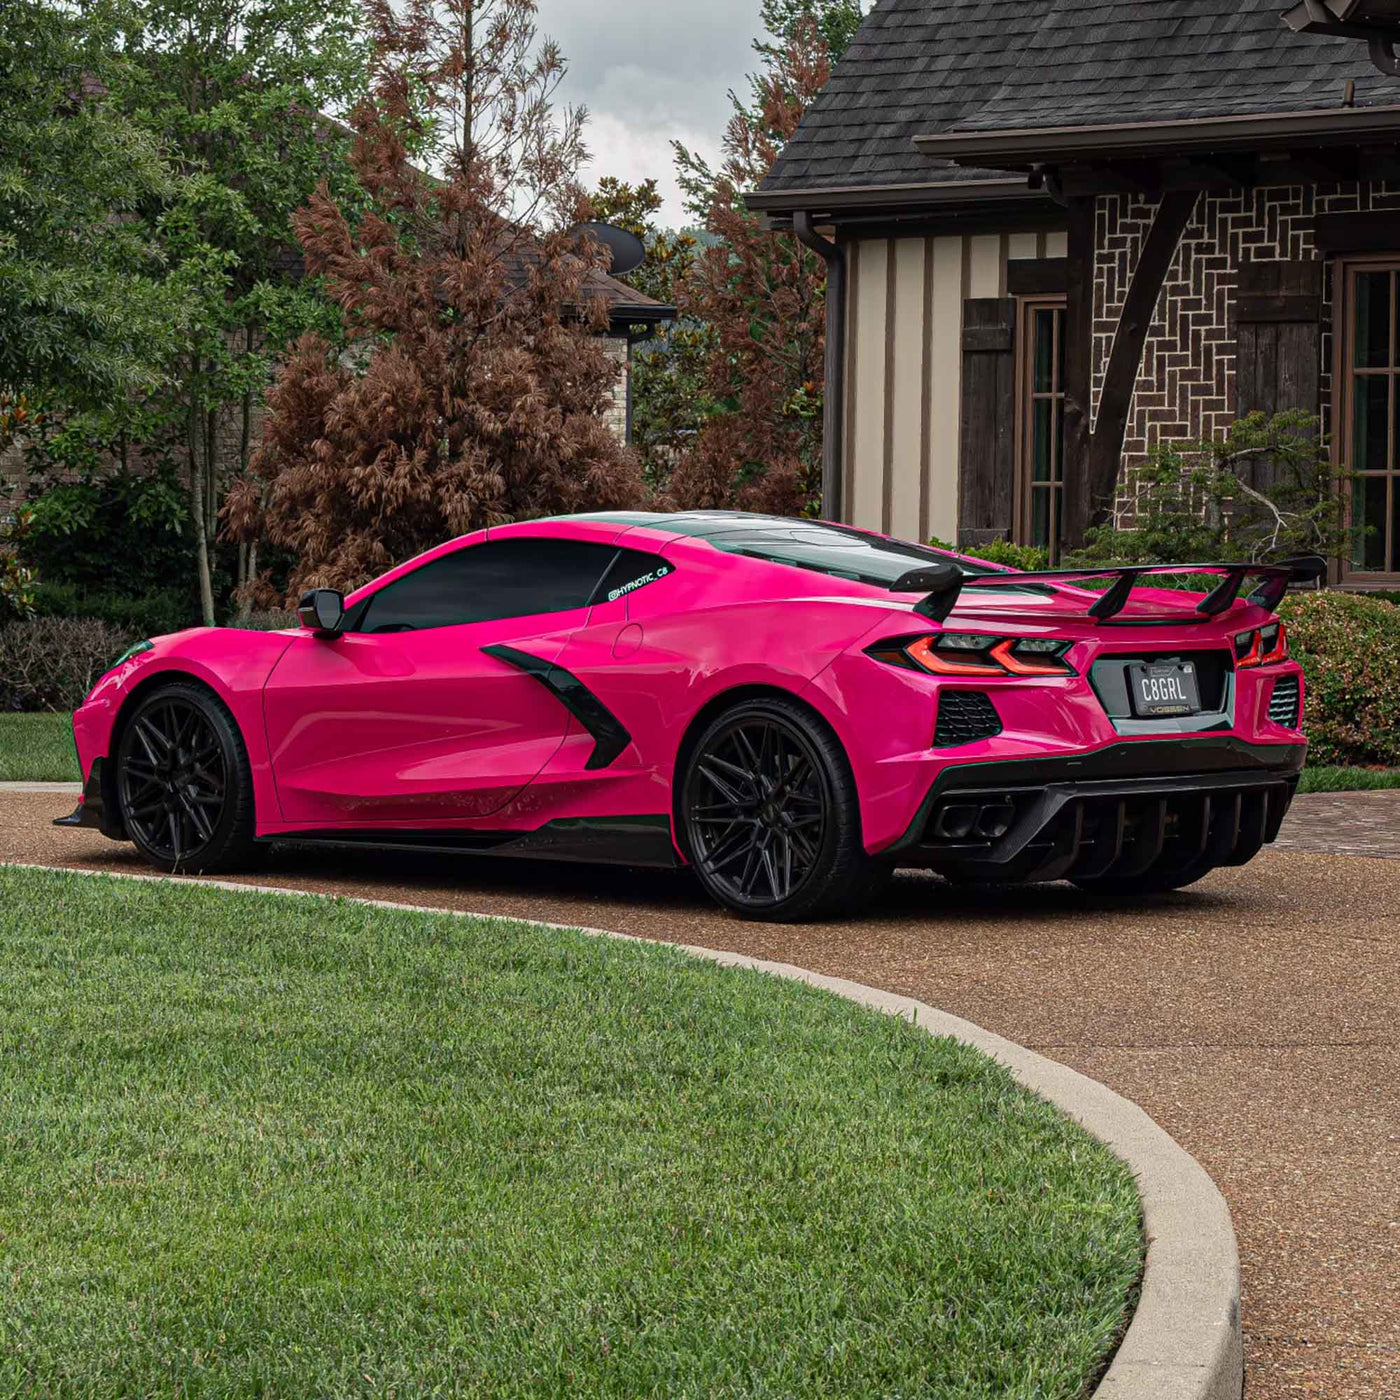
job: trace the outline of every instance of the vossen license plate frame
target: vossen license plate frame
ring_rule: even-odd
[[[1184,717],[1201,713],[1202,707],[1198,675],[1193,661],[1134,662],[1128,669],[1129,691],[1134,714],[1143,719]]]

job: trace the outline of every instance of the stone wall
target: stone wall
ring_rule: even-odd
[[[1320,256],[1313,240],[1313,219],[1318,214],[1400,209],[1400,183],[1354,182],[1345,184],[1272,186],[1201,194],[1182,237],[1155,309],[1130,410],[1124,445],[1125,478],[1130,481],[1132,468],[1161,442],[1220,435],[1239,414],[1235,372],[1237,344],[1234,310],[1241,265],[1249,261],[1314,259]],[[1130,193],[1099,196],[1096,214],[1091,422],[1096,420],[1109,354],[1132,276],[1157,208],[1157,201]],[[1318,412],[1329,418],[1331,377],[1330,277],[1325,275]]]

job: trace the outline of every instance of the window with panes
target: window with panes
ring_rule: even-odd
[[[1064,337],[1066,306],[1064,298],[1024,298],[1020,301],[1018,335],[1017,536],[1021,543],[1047,549],[1052,562],[1058,562],[1062,530],[1064,422]]]
[[[1397,308],[1400,303],[1400,260],[1349,266],[1344,269],[1343,332],[1340,359],[1342,374],[1339,433],[1342,460],[1355,477],[1350,486],[1350,518],[1354,533],[1350,571],[1351,575],[1400,576],[1400,360],[1400,328],[1397,324]]]

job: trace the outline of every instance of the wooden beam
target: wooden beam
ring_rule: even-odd
[[[1062,540],[1065,549],[1081,546],[1090,516],[1087,470],[1090,439],[1090,405],[1092,378],[1095,227],[1095,200],[1091,197],[1067,198],[1066,311],[1064,321],[1064,384],[1063,501]]]
[[[1188,164],[1192,168],[1199,169],[1204,176],[1225,181],[1234,186],[1249,187],[1257,181],[1258,162],[1248,154],[1232,155],[1222,153],[1193,156]]]
[[[1086,478],[1090,524],[1097,524],[1109,518],[1119,478],[1126,425],[1149,327],[1162,287],[1199,196],[1195,191],[1171,191],[1163,197],[1141,251],[1115,333],[1088,452]]]
[[[1318,149],[1291,151],[1281,163],[1291,170],[1299,172],[1320,183],[1339,183],[1361,179],[1360,163],[1354,151]]]

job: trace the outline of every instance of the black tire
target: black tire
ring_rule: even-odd
[[[174,681],[143,697],[124,725],[118,746],[116,781],[119,804],[129,838],[147,862],[165,873],[210,874],[234,871],[253,863],[255,826],[251,772],[245,746],[235,720],[222,701],[199,684]]]
[[[877,887],[886,870],[864,852],[856,787],[844,751],[829,729],[800,704],[775,696],[739,702],[716,717],[700,735],[685,766],[680,802],[680,825],[684,848],[705,890],[720,904],[745,918],[775,922],[795,922],[843,914]]]
[[[1182,868],[1149,871],[1142,876],[1121,878],[1103,877],[1071,881],[1076,887],[1089,894],[1113,897],[1147,896],[1173,892],[1196,883],[1210,873],[1214,866],[1198,864]]]

